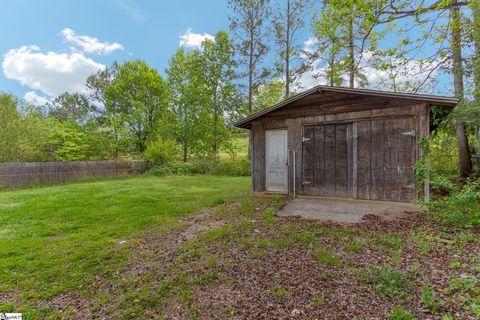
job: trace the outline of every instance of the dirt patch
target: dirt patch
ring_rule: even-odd
[[[415,315],[417,319],[440,319],[445,315],[451,315],[456,319],[474,318],[472,308],[479,297],[475,288],[458,286],[452,289],[452,282],[478,279],[479,256],[471,253],[480,252],[480,232],[447,229],[432,222],[428,216],[415,213],[386,220],[376,215],[364,215],[360,223],[353,225],[332,222],[310,221],[296,217],[276,218],[273,214],[281,204],[271,199],[254,199],[242,204],[230,204],[204,210],[179,220],[177,227],[167,232],[161,227],[151,228],[139,237],[128,240],[125,247],[129,255],[129,264],[112,277],[102,277],[90,288],[93,293],[87,302],[74,295],[61,295],[48,304],[65,314],[67,309],[79,318],[103,318],[226,319],[352,319],[356,317],[366,319],[387,319],[394,308],[400,308]],[[423,297],[427,289],[434,291],[434,299],[428,305]]]

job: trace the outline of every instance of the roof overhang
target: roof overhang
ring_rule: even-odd
[[[392,92],[366,89],[359,89],[319,85],[289,98],[273,106],[250,115],[238,121],[234,125],[235,127],[244,128],[248,128],[252,121],[269,113],[282,108],[294,102],[312,94],[325,91],[326,92],[331,92],[348,93],[376,97],[382,97],[396,99],[402,99],[421,102],[444,107],[455,107],[460,100],[454,97],[430,95]]]

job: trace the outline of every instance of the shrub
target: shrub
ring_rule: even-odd
[[[150,169],[148,173],[158,176],[181,175],[189,175],[201,173],[198,169],[193,163],[175,162],[170,162],[172,163],[167,163],[155,166]]]
[[[197,160],[185,163],[183,162],[174,162],[161,164],[154,167],[150,170],[151,174],[159,176],[174,175],[208,174],[211,175],[238,176],[249,176],[251,173],[251,169],[250,162],[245,159],[239,159],[237,160],[229,159],[227,160]]]
[[[144,154],[148,162],[152,165],[163,165],[168,163],[172,161],[177,153],[177,146],[174,140],[168,139],[164,139],[160,137],[154,140],[147,144],[147,147]]]
[[[451,193],[450,195],[443,198],[433,200],[427,204],[430,210],[441,222],[454,225],[460,227],[470,228],[480,225],[480,180],[470,181],[458,190]]]

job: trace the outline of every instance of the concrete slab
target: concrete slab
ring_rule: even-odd
[[[311,197],[302,196],[291,201],[281,210],[276,214],[279,216],[299,216],[310,219],[323,220],[345,223],[360,223],[364,215],[372,214],[380,216],[384,219],[392,219],[403,216],[412,212],[418,212],[424,210],[423,206],[419,206],[408,203],[380,201],[363,200],[343,198]]]

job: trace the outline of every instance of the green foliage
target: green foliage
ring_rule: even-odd
[[[284,84],[280,81],[270,81],[261,86],[256,93],[254,97],[254,103],[256,111],[271,107],[281,101],[282,101],[285,95],[284,88]]]
[[[325,248],[319,248],[315,253],[315,258],[320,262],[328,265],[335,266],[341,266],[343,262],[341,258],[335,255],[330,252]]]
[[[285,288],[279,285],[274,286],[270,287],[270,291],[272,295],[275,300],[280,300],[285,296],[286,292]]]
[[[241,177],[216,177],[212,176],[159,178],[151,176],[138,176],[130,178],[9,191],[0,193],[0,214],[4,231],[0,239],[0,292],[21,293],[6,304],[0,303],[1,311],[20,310],[31,319],[52,318],[50,310],[43,310],[40,301],[48,301],[59,294],[73,292],[88,296],[91,292],[89,287],[99,274],[111,280],[118,279],[118,270],[124,270],[129,261],[131,249],[138,245],[137,239],[151,226],[160,226],[161,230],[168,231],[178,227],[179,217],[222,202],[238,201],[247,197],[249,192],[249,179]],[[187,283],[207,283],[219,278],[213,270],[194,278],[186,279]],[[178,288],[179,281],[155,287],[159,295]],[[143,303],[143,298],[152,303],[147,294],[137,303]],[[129,294],[135,295],[138,290],[127,290]],[[31,309],[40,313],[32,316]],[[136,304],[132,299],[128,305]]]
[[[160,165],[155,166],[149,170],[148,174],[159,176],[184,175],[189,175],[200,174],[200,173],[194,163],[190,162],[167,162],[167,163]]]
[[[266,40],[269,38],[269,31],[268,24],[271,12],[268,0],[228,0],[229,6],[232,10],[233,14],[230,18],[230,29],[236,37],[234,39],[236,54],[239,58],[238,65],[241,69],[240,74],[246,84],[247,110],[250,114],[253,110],[253,98],[256,92],[270,74],[270,70],[264,66],[264,60],[269,50]]]
[[[443,303],[443,301],[437,299],[436,296],[435,291],[430,287],[425,287],[422,292],[421,297],[421,301],[422,307],[426,309],[431,311],[432,313],[436,313],[440,310],[439,309]]]
[[[176,142],[172,139],[164,139],[161,137],[157,137],[156,139],[148,143],[147,142],[147,147],[144,154],[150,165],[164,165],[173,161],[178,153]]]
[[[355,1],[345,0],[334,0],[325,4],[313,18],[313,25],[317,49],[311,53],[312,58],[320,59],[324,64],[324,76],[329,85],[344,85],[345,75],[347,75],[358,83],[357,86],[364,87],[368,84],[364,71],[361,69],[364,64],[364,56],[367,51],[372,53],[377,52],[378,41],[381,41],[388,28],[375,28],[379,23],[379,17],[376,13],[376,6],[382,5],[376,1],[360,0]]]
[[[458,162],[458,149],[456,143],[456,139],[450,131],[443,128],[439,128],[431,136],[429,140],[422,139],[419,143],[424,155],[424,157],[418,161],[415,166],[417,181],[419,185],[428,182],[430,183],[431,191],[434,197],[443,196],[457,190],[457,186],[451,181],[459,177],[457,162]]]
[[[115,77],[108,85],[105,90],[105,104],[106,110],[109,116],[115,118],[114,129],[116,131],[121,130],[117,127],[122,126],[126,128],[126,133],[132,136],[136,149],[137,153],[143,153],[146,147],[147,141],[151,138],[155,131],[156,127],[163,115],[167,110],[168,87],[161,76],[156,69],[152,69],[144,62],[140,60],[128,61],[118,67]]]
[[[325,303],[325,299],[324,295],[318,294],[320,295],[315,295],[315,296],[312,301],[315,308],[318,308],[322,307]]]
[[[389,318],[389,320],[414,320],[416,319],[414,315],[409,311],[405,309],[402,307],[396,307],[392,309]]]
[[[454,294],[461,297],[460,302],[464,309],[469,310],[478,317],[480,314],[480,285],[479,281],[476,277],[472,276],[461,276],[463,277],[456,278],[451,281],[445,292],[450,295]]]
[[[70,93],[66,92],[56,97],[51,103],[50,102],[47,106],[49,110],[49,115],[61,121],[83,122],[87,120],[87,117],[91,115],[91,113],[95,111],[95,107],[91,104],[87,97],[87,96],[77,93]]]
[[[428,207],[433,214],[437,218],[443,223],[454,224],[455,226],[469,228],[480,225],[480,180],[473,180],[460,187],[454,187],[452,193],[445,197],[433,200],[427,203]]]
[[[86,160],[88,146],[86,141],[86,137],[84,133],[78,131],[72,126],[65,125],[61,127],[50,135],[49,136],[49,147],[53,152],[55,156],[55,160],[62,161],[77,161]]]
[[[226,159],[218,161],[206,160],[198,160],[194,162],[195,165],[200,173],[217,175],[234,176],[251,176],[251,164],[249,160],[245,159]]]
[[[20,124],[21,118],[17,111],[18,100],[12,95],[4,93],[0,93],[0,162],[15,161],[18,155],[19,134],[18,127]]]
[[[411,281],[408,277],[389,266],[385,266],[379,267],[373,266],[368,270],[362,270],[359,275],[361,281],[372,285],[377,292],[390,298],[395,299],[407,299],[410,295],[413,285]]]
[[[395,250],[400,250],[403,248],[403,244],[401,235],[397,234],[381,234],[375,239],[375,243],[381,246]]]
[[[211,175],[234,176],[249,176],[251,173],[251,166],[250,161],[243,159],[211,160],[204,159],[206,160],[197,160],[189,162],[169,162],[153,167],[148,173],[159,176],[178,175],[183,175],[206,174]]]
[[[359,253],[361,251],[365,244],[363,241],[358,241],[354,242],[351,242],[345,245],[345,250],[349,252],[355,253]]]

